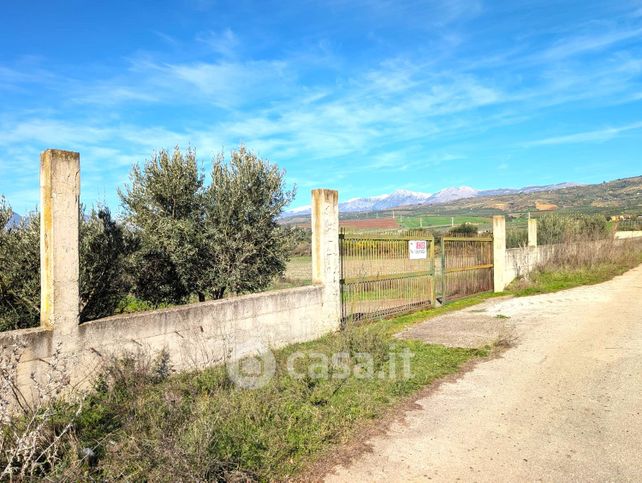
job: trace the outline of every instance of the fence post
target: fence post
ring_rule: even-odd
[[[493,216],[493,240],[494,288],[494,292],[502,292],[505,287],[505,274],[506,252],[506,234],[505,217],[501,215]]]
[[[535,219],[528,219],[528,247],[537,247],[537,220]]]
[[[79,216],[80,172],[79,153],[49,149],[41,153],[40,180],[41,208],[40,247],[41,297],[41,326],[48,329],[55,329],[61,335],[73,333],[79,324]]]
[[[339,226],[338,192],[333,190],[321,189],[314,189],[312,193],[312,208],[311,212],[312,232],[312,282],[324,285],[323,306],[327,322],[337,329],[340,327],[341,309],[340,280]]]

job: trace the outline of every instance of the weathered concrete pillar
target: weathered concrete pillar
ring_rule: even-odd
[[[536,247],[537,245],[537,220],[535,219],[528,219],[528,247]]]
[[[41,155],[41,170],[40,174],[41,194],[41,225],[40,229],[41,281],[41,326],[50,329],[54,329],[61,335],[69,334],[76,330],[79,320],[79,214],[80,174],[79,153],[59,150],[46,150]]]
[[[312,275],[313,283],[324,284],[324,290],[323,302],[326,321],[333,327],[339,328],[341,315],[340,304],[340,265],[339,242],[339,225],[338,192],[333,190],[321,189],[314,189],[312,193]]]
[[[505,217],[501,215],[493,216],[493,235],[494,279],[494,292],[502,292],[505,287],[505,275],[506,253],[506,232]]]

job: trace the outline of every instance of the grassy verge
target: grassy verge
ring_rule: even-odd
[[[610,280],[616,276],[620,275],[642,263],[642,246],[633,243],[625,245],[623,250],[620,246],[611,249],[602,257],[595,261],[577,260],[572,263],[567,263],[563,260],[555,260],[548,263],[531,273],[527,279],[517,279],[508,287],[507,292],[516,296],[526,296],[563,290],[579,286],[597,284]]]
[[[584,285],[591,285],[601,283],[610,280],[616,276],[624,273],[635,266],[615,264],[602,264],[587,268],[569,268],[558,270],[542,270],[534,272],[527,281],[520,280],[510,285],[507,291],[511,294],[517,296],[525,296],[555,292]]]
[[[52,426],[73,421],[73,428],[63,448],[56,457],[55,468],[40,468],[49,478],[110,480],[117,479],[158,481],[247,479],[252,480],[282,479],[295,474],[332,446],[345,441],[367,422],[380,416],[389,408],[437,379],[458,371],[466,361],[488,355],[491,349],[456,349],[393,338],[393,334],[410,324],[483,301],[491,295],[486,294],[455,302],[445,307],[348,329],[311,342],[293,345],[275,352],[276,372],[265,386],[252,390],[238,388],[223,366],[186,374],[168,375],[166,358],[151,360],[140,355],[114,361],[96,387],[85,400],[79,414],[77,405],[58,404]],[[296,374],[287,369],[294,356]],[[334,354],[343,354],[341,363],[332,360]],[[405,371],[404,360],[409,360],[410,373]]]

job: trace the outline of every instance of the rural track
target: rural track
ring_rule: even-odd
[[[479,318],[505,320],[512,327],[518,342],[499,357],[480,363],[459,378],[442,384],[416,401],[415,409],[409,409],[385,430],[370,437],[365,444],[366,450],[357,452],[349,462],[333,467],[325,476],[326,481],[427,481],[642,481],[642,270],[641,266],[606,283],[538,296],[493,300],[457,313],[460,321],[466,318],[473,327]],[[439,324],[439,317],[423,324]]]

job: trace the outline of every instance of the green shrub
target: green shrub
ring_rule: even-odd
[[[0,197],[0,331],[37,326],[39,322],[40,312],[40,248],[39,216],[35,215],[25,217],[15,226],[9,227],[8,223],[12,212],[4,200]]]
[[[570,215],[548,214],[538,218],[538,245],[567,243],[575,241],[591,241],[609,238],[611,235],[611,230],[605,216],[597,214],[593,215],[581,214]]]
[[[80,321],[86,321],[113,315],[124,297],[128,294],[131,284],[129,276],[130,271],[128,257],[137,245],[136,239],[119,224],[112,220],[109,209],[93,210],[88,217],[80,216]],[[11,210],[3,203],[0,219],[0,268],[0,330],[9,330],[38,326],[40,316],[40,220],[38,212],[24,217],[17,226],[7,227],[7,214]]]
[[[526,246],[528,243],[528,233],[526,229],[512,228],[506,230],[506,244],[507,248],[516,248]]]
[[[120,193],[127,221],[141,238],[141,249],[135,256],[135,295],[156,305],[164,303],[179,304],[196,295],[201,301],[208,297],[219,299],[229,292],[236,294],[259,291],[268,287],[275,277],[283,274],[297,235],[289,228],[281,226],[278,221],[283,209],[293,198],[295,192],[284,189],[284,172],[242,146],[232,152],[230,160],[226,162],[221,155],[215,159],[211,174],[211,184],[206,187],[204,176],[200,173],[194,152],[190,150],[183,154],[177,147],[172,154],[162,149],[141,167],[135,165],[130,176],[130,183]]]
[[[464,223],[460,225],[449,230],[449,235],[460,236],[473,236],[477,235],[478,231],[477,226],[470,223]]]

